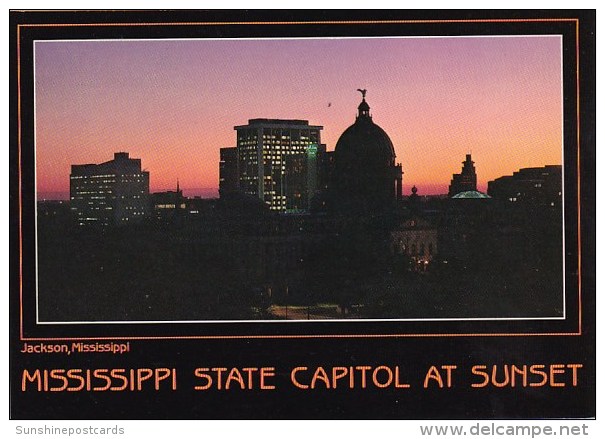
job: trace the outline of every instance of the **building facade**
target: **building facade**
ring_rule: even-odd
[[[401,222],[391,233],[393,250],[396,255],[406,255],[409,259],[410,264],[409,269],[412,271],[422,272],[426,271],[438,252],[438,229],[430,222],[424,219],[418,217],[414,217]]]
[[[238,163],[237,156],[237,148],[235,147],[220,148],[219,177],[219,196],[222,197],[238,192],[239,188]]]
[[[304,153],[289,154],[285,159],[286,170],[285,175],[286,201],[286,212],[295,213],[309,211],[320,192],[325,190],[327,185],[326,181],[327,177],[326,161],[328,156],[325,145],[320,144],[317,147],[313,145],[309,146]]]
[[[125,225],[139,222],[149,215],[149,172],[141,170],[141,159],[132,159],[127,152],[119,152],[114,154],[113,160],[99,164],[72,165],[70,177],[70,203],[72,215],[78,226],[104,226]]]
[[[154,219],[160,222],[167,222],[169,223],[177,221],[187,214],[186,206],[186,200],[177,181],[176,191],[171,191],[157,192],[150,195],[151,207]]]
[[[281,212],[306,210],[317,189],[317,162],[315,158],[321,147],[321,131],[324,127],[311,125],[305,120],[259,119],[250,119],[247,125],[233,127],[237,132],[237,159],[238,191],[257,197],[269,206],[270,210]],[[224,177],[227,183],[228,155],[234,152],[225,151]]]
[[[467,154],[460,174],[453,174],[450,186],[449,187],[448,195],[452,197],[462,192],[473,191],[477,191],[477,177],[473,160],[472,162],[471,154]]]
[[[562,165],[549,165],[549,166],[530,168],[524,168],[513,173],[513,175],[500,177],[492,181],[488,182],[488,194],[496,199],[517,203],[531,203],[537,205],[560,206],[562,198]]]

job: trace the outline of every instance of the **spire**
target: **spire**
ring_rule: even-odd
[[[179,180],[177,177],[177,181],[176,192],[179,193],[180,191]]]
[[[359,104],[358,109],[358,113],[357,118],[362,117],[366,117],[371,119],[370,111],[370,107],[366,101],[365,98],[367,91],[366,89],[357,89],[362,95],[362,102]]]

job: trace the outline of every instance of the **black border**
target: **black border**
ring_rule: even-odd
[[[587,417],[594,415],[595,248],[595,11],[419,11],[102,11],[10,12],[11,80],[10,216],[11,280],[10,288],[13,416],[51,418],[148,418],[165,412],[167,418],[210,417],[273,417],[262,413],[262,404],[255,407],[250,401],[236,397],[239,413],[225,412],[225,398],[207,412],[196,406],[187,411],[179,400],[167,412],[148,402],[133,408],[128,397],[121,399],[117,408],[96,414],[89,406],[90,400],[83,396],[86,409],[76,412],[72,401],[45,408],[36,415],[28,411],[28,404],[41,405],[40,400],[18,392],[17,370],[24,365],[53,363],[57,359],[16,356],[24,340],[59,338],[74,339],[74,328],[80,337],[133,338],[143,352],[128,360],[133,363],[157,362],[170,353],[180,352],[179,363],[191,365],[197,351],[210,358],[223,356],[236,363],[247,359],[268,360],[273,352],[284,352],[284,358],[276,362],[282,365],[295,364],[300,352],[311,351],[316,361],[350,363],[355,356],[375,363],[377,354],[390,361],[408,362],[407,353],[426,362],[430,352],[436,361],[456,352],[467,352],[458,362],[470,364],[475,359],[501,358],[504,351],[517,360],[527,356],[540,357],[540,362],[563,355],[571,362],[584,361],[588,379],[575,394],[548,407],[531,407],[531,398],[519,401],[514,408],[478,405],[486,398],[479,397],[467,408],[436,409],[430,397],[419,395],[419,403],[404,413],[398,411],[392,398],[373,397],[379,406],[365,412],[352,402],[340,402],[336,409],[321,413],[312,407],[318,401],[306,400],[300,412],[288,407],[278,409],[274,417],[312,417],[345,418],[349,417],[386,418],[398,417],[443,419],[474,418]],[[82,329],[71,325],[36,325],[26,311],[23,329],[19,326],[20,305],[18,293],[21,280],[25,291],[31,291],[33,236],[27,232],[33,230],[33,172],[33,114],[25,103],[33,101],[33,86],[26,70],[17,75],[17,63],[32,65],[28,45],[34,38],[154,38],[169,37],[314,36],[367,36],[374,35],[425,34],[428,23],[394,22],[400,20],[428,20],[448,20],[430,24],[431,35],[486,34],[511,33],[524,34],[560,33],[564,35],[565,156],[566,204],[577,201],[581,210],[566,209],[566,229],[572,242],[580,213],[581,251],[566,268],[571,279],[580,275],[582,302],[572,300],[567,306],[568,315],[582,315],[577,320],[561,322],[533,322],[526,326],[506,322],[429,322],[435,330],[429,334],[411,329],[376,331],[371,322],[359,324],[350,338],[343,334],[341,323],[288,324],[281,328],[274,323],[229,324],[229,331],[221,324],[210,324],[205,335],[216,338],[201,340],[185,340],[181,325],[86,325]],[[23,255],[19,238],[19,212],[23,212]],[[576,53],[579,53],[579,88],[576,84]],[[167,21],[182,23],[169,29],[158,23]],[[24,309],[30,309],[31,296],[24,295]],[[19,164],[22,159],[22,185],[19,189]],[[106,25],[110,23],[136,23],[136,26]],[[200,332],[198,324],[194,325],[187,333]],[[440,402],[447,406],[449,397],[442,395]],[[204,21],[204,27],[185,24]],[[580,138],[579,152],[568,144],[577,144]],[[19,145],[23,145],[24,156],[19,157]],[[151,338],[137,343],[138,336]],[[159,348],[166,350],[164,355],[156,354]],[[19,109],[19,82],[22,104]],[[65,401],[64,395],[57,395],[58,400]],[[568,170],[569,162],[578,165]],[[519,395],[504,395],[503,400]],[[581,199],[577,200],[579,182]],[[24,276],[20,278],[21,260]],[[252,24],[268,21],[274,24]],[[23,50],[17,56],[18,44]],[[52,401],[47,394],[42,399]]]

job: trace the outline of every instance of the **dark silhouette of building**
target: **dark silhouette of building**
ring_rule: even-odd
[[[322,144],[316,147],[313,145],[308,147],[304,153],[291,154],[285,157],[286,168],[285,173],[286,203],[286,212],[291,213],[308,212],[311,208],[321,190],[325,189],[327,172],[326,167],[326,146]]]
[[[504,176],[492,181],[488,182],[488,194],[494,198],[497,199],[515,203],[530,203],[538,205],[560,206],[562,197],[562,169],[561,165],[548,165],[548,166],[532,168],[523,168],[516,172],[511,176]]]
[[[71,203],[38,203],[40,296],[43,319],[56,321],[181,320],[235,320],[301,318],[301,308],[306,307],[306,318],[400,318],[553,316],[560,311],[562,251],[560,210],[541,206],[561,200],[561,167],[528,168],[489,183],[490,197],[477,191],[474,163],[467,154],[461,173],[453,176],[449,197],[419,195],[417,187],[402,201],[402,165],[396,163],[394,147],[387,133],[373,122],[363,89],[355,123],[342,133],[333,153],[320,143],[321,126],[311,126],[304,120],[252,119],[246,126],[237,126],[237,146],[220,150],[220,199],[185,198],[177,181],[176,189],[149,195],[149,174],[141,170],[140,160],[130,159],[127,153],[117,153],[112,161],[98,165],[73,165],[71,179]],[[150,218],[134,227],[102,229],[103,233],[83,233],[64,220],[69,205],[79,224],[124,224]]]
[[[186,201],[180,188],[178,181],[177,182],[176,191],[171,191],[159,192],[151,194],[151,201],[154,218],[161,222],[171,222],[175,221],[186,213]]]
[[[401,199],[402,183],[402,171],[401,164],[395,164],[396,155],[392,142],[386,132],[379,126],[373,122],[369,106],[365,99],[366,90],[360,90],[363,95],[362,101],[358,107],[358,113],[354,124],[347,128],[340,137],[336,145],[334,155],[334,166],[332,178],[335,205],[338,209],[346,211],[354,211],[373,212],[392,207],[397,199]]]
[[[297,188],[288,188],[288,183],[286,178],[287,164],[290,160],[292,169],[297,167],[297,163],[306,160],[307,178],[295,179],[294,185],[299,185],[305,180],[307,184],[316,182],[317,164],[315,159],[311,160],[316,154],[321,144],[320,133],[323,127],[309,125],[308,120],[250,119],[247,125],[233,127],[237,132],[237,168],[240,191],[246,194],[253,195],[269,205],[270,209],[279,212],[286,212],[289,205],[298,207],[299,203],[294,200],[288,200],[288,195],[299,194],[304,203],[300,204],[306,209],[315,191],[315,187]],[[224,165],[228,168],[229,158]],[[303,197],[303,192],[309,195]],[[234,154],[229,151],[225,154]]]
[[[418,201],[419,197],[417,193],[418,191],[417,187],[414,185],[411,190],[411,193],[408,198],[410,204],[414,204],[418,203]]]
[[[477,178],[474,163],[471,158],[471,154],[467,154],[460,174],[453,174],[453,176],[449,188],[448,195],[451,197],[461,192],[472,191],[477,191]]]
[[[70,204],[73,217],[79,226],[93,225],[98,226],[121,225],[139,222],[149,214],[149,172],[141,170],[141,159],[130,159],[128,152],[119,152],[114,154],[113,160],[99,164],[72,165],[70,179]]]
[[[44,227],[69,226],[71,221],[70,210],[70,203],[66,200],[42,200],[37,202],[37,217],[38,223]]]
[[[219,179],[219,195],[222,197],[226,195],[236,193],[239,189],[238,165],[237,154],[237,148],[235,147],[220,148]]]

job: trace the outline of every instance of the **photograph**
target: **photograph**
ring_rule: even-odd
[[[562,37],[557,35],[302,38],[50,40],[33,41],[37,247],[37,322],[231,321],[409,319],[561,319],[565,317],[564,280],[563,94]]]
[[[400,435],[493,436],[510,420],[564,436],[588,429],[596,414],[596,97],[595,10],[27,10],[10,12],[10,323],[10,414],[19,434],[90,434],[135,434],[131,420],[402,420]],[[30,425],[24,420],[45,420],[45,427]]]

